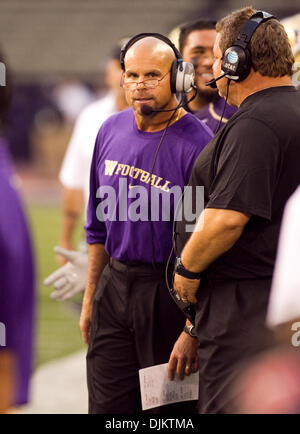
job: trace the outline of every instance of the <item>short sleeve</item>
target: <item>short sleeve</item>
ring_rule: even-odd
[[[254,215],[270,220],[272,215],[272,201],[278,175],[280,156],[280,150],[278,140],[272,129],[259,120],[251,119],[243,119],[234,124],[225,137],[215,173],[209,194],[208,208],[216,208],[229,209]]]
[[[99,148],[101,148],[102,136],[102,127],[98,134],[95,145],[92,160],[90,172],[90,188],[88,205],[87,210],[87,215],[85,227],[86,236],[86,240],[88,244],[97,244],[95,243],[105,244],[106,238],[106,228],[105,223],[97,218],[97,208],[101,200],[97,196],[97,191],[99,187],[98,162]]]

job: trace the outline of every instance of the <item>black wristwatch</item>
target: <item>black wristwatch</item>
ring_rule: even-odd
[[[192,325],[186,326],[188,325],[185,325],[183,330],[190,336],[194,338],[198,337],[197,336],[195,330],[195,326],[191,324]]]
[[[177,256],[175,262],[175,267],[174,269],[175,273],[184,277],[195,280],[201,278],[201,273],[192,272],[186,269],[185,268],[182,263],[181,260],[180,256]]]

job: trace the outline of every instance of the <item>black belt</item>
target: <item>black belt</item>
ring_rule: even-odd
[[[113,269],[120,272],[143,273],[151,274],[160,273],[158,274],[164,273],[166,268],[166,264],[165,262],[161,263],[157,263],[151,264],[153,263],[133,262],[121,262],[111,257],[110,256],[109,262],[109,266]],[[170,268],[172,268],[171,265]]]

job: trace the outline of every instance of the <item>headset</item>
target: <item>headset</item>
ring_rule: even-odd
[[[233,45],[228,48],[223,54],[221,68],[223,74],[215,79],[212,80],[205,85],[216,88],[216,81],[224,77],[237,82],[240,82],[246,79],[250,72],[252,64],[251,57],[251,53],[248,47],[254,33],[259,25],[271,19],[279,20],[274,16],[264,11],[260,10],[253,14],[244,25],[241,30]]]
[[[125,57],[126,53],[131,46],[136,42],[141,39],[148,37],[154,37],[165,42],[165,43],[171,47],[176,57],[176,58],[172,64],[170,78],[170,85],[172,93],[181,93],[179,92],[189,93],[194,87],[194,68],[193,64],[188,62],[184,62],[181,55],[179,51],[169,38],[161,34],[157,33],[141,33],[134,36],[122,47],[120,55],[120,62],[122,70],[125,72]]]

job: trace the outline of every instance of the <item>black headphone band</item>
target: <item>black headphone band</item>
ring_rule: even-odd
[[[125,45],[121,50],[120,57],[120,62],[122,70],[125,71],[125,57],[126,53],[131,46],[136,42],[141,39],[148,37],[154,37],[160,40],[161,40],[171,47],[174,53],[179,64],[180,65],[182,65],[183,60],[181,55],[179,51],[169,38],[159,33],[141,33],[132,37]]]
[[[239,34],[233,45],[234,46],[239,46],[245,49],[247,48],[254,33],[258,26],[264,22],[268,21],[268,20],[273,18],[277,20],[278,19],[274,16],[264,11],[259,10],[249,18],[239,33]]]

